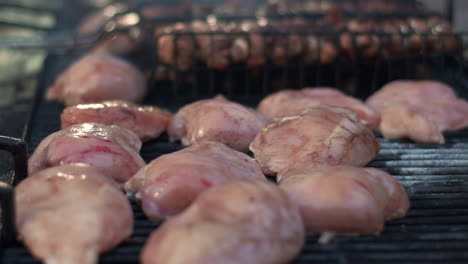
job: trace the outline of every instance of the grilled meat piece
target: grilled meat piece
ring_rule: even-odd
[[[224,98],[219,96],[213,99],[199,101],[188,105],[179,110],[170,123],[168,130],[169,135],[172,140],[181,140],[183,145],[187,146],[197,142],[210,141],[218,141],[236,150],[244,152],[248,151],[249,145],[261,129],[266,126],[268,120],[254,110],[229,101]]]
[[[138,155],[142,144],[138,137],[132,132],[126,129],[115,126],[109,126],[93,123],[85,123],[76,125],[54,133],[45,138],[36,149],[28,162],[28,171],[30,175],[47,168],[57,166],[64,164],[81,163],[89,164],[98,168],[105,174],[120,183],[124,183],[141,168],[146,165],[143,159]]]
[[[468,102],[458,98],[452,88],[445,84],[434,81],[395,81],[386,85],[367,100],[367,104],[381,113],[380,131],[384,137],[393,139],[400,138],[408,138],[419,143],[436,143],[443,144],[445,140],[442,132],[458,130],[468,126]]]
[[[340,39],[340,43],[343,50],[351,57],[373,57],[377,55],[379,50],[380,43],[379,38],[376,34],[371,34],[375,32],[375,24],[372,20],[366,19],[351,19],[347,24],[346,32],[341,34]],[[356,34],[353,37],[353,33]]]
[[[318,169],[302,169],[282,172],[279,176],[279,186],[288,193],[291,198],[299,207],[307,231],[315,233],[327,232],[346,233],[375,234],[382,232],[384,221],[404,217],[409,207],[408,197],[402,186],[391,176],[385,172],[374,168],[359,168],[347,166],[339,166],[337,167],[326,167]]]
[[[93,122],[108,125],[117,125],[133,132],[143,141],[147,141],[159,137],[168,127],[171,117],[170,113],[153,106],[148,106],[144,107],[123,101],[107,101],[102,103],[92,104],[84,104],[67,107],[63,112],[61,116],[61,121],[62,129],[79,124]]]
[[[159,28],[156,32],[157,49],[156,51],[161,62],[176,67],[180,70],[186,71],[194,64],[195,58],[195,41],[194,36],[190,34],[190,27],[182,23],[178,23],[174,25],[166,28]]]
[[[176,264],[189,263],[194,264],[215,263],[219,264],[238,263],[277,264],[288,263],[298,254],[304,242],[304,229],[299,211],[283,191],[273,184],[266,181],[252,181],[244,180],[224,184],[214,187],[200,195],[188,209],[178,216],[168,220],[157,230],[151,235],[144,248],[141,257],[141,263],[146,264],[155,263]]]
[[[65,103],[67,105],[74,105],[84,103],[93,103],[108,100],[125,100],[134,102],[142,100],[147,91],[145,78],[141,72],[135,67],[122,59],[103,53],[92,53],[80,59],[63,72],[56,80],[54,84],[48,88],[46,95],[46,99]]]
[[[360,118],[362,122],[372,129],[377,128],[379,124],[380,118],[379,113],[367,106],[362,102],[343,93],[333,88],[306,88],[301,90],[286,90],[275,93],[262,100],[258,107],[258,112],[271,119],[282,117],[289,115],[295,114],[307,108],[321,105],[325,105],[339,107],[345,107],[354,111]]]
[[[214,142],[203,142],[180,151],[162,156],[150,163],[147,167],[143,168],[125,184],[125,190],[132,195],[141,200],[142,206],[145,213],[150,219],[158,219],[173,216],[181,212],[190,205],[195,198],[201,193],[211,187],[221,183],[238,179],[266,179],[262,173],[259,165],[252,159],[248,156],[244,154],[231,149],[220,143]]]
[[[348,109],[325,106],[309,108],[299,114],[288,116],[278,119],[263,129],[251,144],[250,149],[254,154],[256,159],[262,167],[263,172],[267,175],[275,176],[280,171],[295,168],[345,165],[358,166],[364,166],[376,156],[380,147],[372,131],[363,124],[354,112]]]
[[[34,256],[48,264],[57,264],[61,263],[74,264],[92,264],[97,263],[98,254],[110,250],[132,234],[133,228],[133,216],[131,207],[128,200],[113,180],[103,175],[99,169],[82,164],[64,165],[44,170],[30,176],[20,183],[15,189],[16,225],[20,238],[26,245]]]

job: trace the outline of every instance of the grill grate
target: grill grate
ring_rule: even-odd
[[[329,244],[321,246],[316,243],[318,236],[309,236],[301,253],[294,263],[298,264],[313,263],[334,263],[338,264],[359,263],[444,263],[453,264],[468,263],[468,130],[460,132],[446,134],[447,143],[443,145],[420,145],[401,140],[387,140],[379,137],[382,149],[378,157],[371,165],[386,170],[402,183],[410,196],[412,207],[407,218],[388,223],[383,233],[378,237],[367,236],[353,237],[339,237]],[[423,54],[417,58],[406,57],[401,61],[379,61],[367,64],[363,62],[354,62],[348,65],[353,69],[353,87],[361,89],[347,90],[350,94],[363,98],[385,82],[395,78],[412,77],[430,77],[451,83],[461,95],[468,99],[468,81],[459,78],[465,76],[465,72],[458,70],[463,66],[453,56],[445,57]],[[195,86],[185,86],[175,82],[158,83],[160,89],[153,89],[145,104],[157,103],[175,112],[182,104],[204,97],[211,96],[223,89],[223,85],[217,86],[223,78],[240,81],[241,90],[226,88],[232,99],[253,107],[265,93],[275,90],[275,83],[287,88],[288,82],[275,82],[251,83],[251,73],[243,68],[239,68],[238,75],[233,67],[224,75],[202,68],[208,75],[209,90],[205,92],[197,89],[207,82],[195,82]],[[53,82],[55,78],[75,57],[51,55],[47,58],[41,77],[32,118],[29,123],[26,138],[31,154],[43,138],[59,129],[59,117],[63,107],[58,104],[43,102],[44,89]],[[119,247],[101,257],[100,263],[125,264],[138,263],[138,257],[142,247],[148,236],[160,224],[147,221],[138,205],[133,203],[135,218],[135,228],[133,236]],[[335,85],[341,88],[346,86],[345,80],[338,79],[334,74],[341,61],[331,65],[318,65],[311,68],[302,68],[301,72],[316,72],[311,81],[298,84],[294,87],[309,85]],[[41,263],[33,259],[21,243],[17,241],[4,248],[0,253],[0,262],[8,264],[27,263]],[[182,148],[179,144],[169,143],[166,135],[159,139],[145,144],[141,152],[144,159],[150,161],[158,156],[178,150]],[[298,65],[268,66],[259,73],[267,76],[281,76],[281,80],[288,80],[288,73],[297,69]],[[408,75],[408,69],[413,64],[438,65],[429,69],[423,76]],[[181,99],[172,101],[166,99],[173,98],[174,93]],[[365,69],[377,68],[369,75]],[[364,83],[370,83],[372,87],[360,87]],[[258,92],[253,87],[262,87]]]
[[[388,223],[383,233],[378,237],[367,236],[353,237],[338,237],[330,245],[321,246],[316,243],[318,236],[309,236],[301,254],[294,263],[380,263],[466,263],[468,258],[468,197],[468,130],[459,132],[446,134],[447,141],[446,145],[421,145],[402,140],[390,140],[379,138],[382,148],[378,158],[370,165],[386,170],[402,183],[410,195],[412,207],[407,218]],[[137,205],[133,204],[136,219],[134,235],[119,247],[101,257],[100,263],[118,264],[137,263],[140,251],[147,237],[160,224],[147,221]],[[31,153],[44,137],[59,129],[59,116],[63,107],[58,104],[45,102],[39,96],[27,137]],[[145,144],[141,153],[145,160],[149,161],[161,155],[181,149],[181,145],[168,142],[167,135],[159,139]],[[38,263],[18,241],[4,249],[2,257],[3,263],[11,264],[22,263]],[[52,56],[48,58],[39,92],[42,95],[46,86],[50,84],[67,63],[62,57]],[[171,110],[175,111],[179,105],[172,104]],[[252,106],[255,101],[241,101]],[[151,103],[154,98],[150,97],[146,103]]]

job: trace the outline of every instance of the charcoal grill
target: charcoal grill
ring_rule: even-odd
[[[302,252],[293,263],[335,263],[339,264],[354,263],[468,263],[468,130],[446,134],[446,145],[421,145],[402,140],[386,140],[377,135],[382,148],[377,158],[370,165],[387,171],[403,184],[411,199],[411,210],[406,218],[388,223],[380,236],[346,236],[337,238],[327,245],[317,245],[318,236],[308,236]],[[468,100],[468,69],[461,53],[453,54],[420,54],[414,57],[406,57],[393,61],[382,60],[366,61],[354,61],[351,65],[353,69],[350,87],[347,92],[363,99],[387,81],[399,78],[426,78],[437,79],[451,84],[461,96]],[[212,96],[221,91],[218,85],[221,79],[240,80],[237,88],[231,90],[230,98],[253,107],[267,93],[272,92],[275,88],[272,81],[262,82],[259,91],[253,89],[260,83],[252,83],[248,71],[232,69],[222,74],[204,68],[206,76],[198,74],[200,82],[184,83],[178,80],[154,82],[155,88],[146,99],[145,104],[157,104],[175,111],[186,102]],[[44,64],[30,120],[27,125],[24,141],[0,137],[0,147],[14,154],[16,168],[15,181],[19,181],[24,176],[25,152],[31,154],[43,138],[60,128],[59,117],[64,106],[42,100],[45,90],[62,70],[75,59],[74,55],[58,55],[50,54]],[[140,251],[149,234],[161,224],[147,221],[138,205],[132,203],[136,222],[133,236],[121,245],[100,258],[100,263],[118,264],[137,263]],[[38,263],[21,243],[4,235],[12,235],[11,230],[11,188],[0,185],[2,206],[3,248],[0,252],[1,262],[6,264],[25,263]],[[299,83],[289,82],[291,72],[305,69],[292,64],[277,66],[267,65],[268,69],[262,69],[259,75],[282,73],[281,78],[287,82],[280,85],[300,88],[304,85],[334,85],[342,88],[346,87],[337,64],[327,66],[321,65],[309,70],[320,70],[310,83]],[[164,136],[143,145],[142,156],[148,162],[161,155],[179,150],[182,146],[176,143],[169,143],[168,136]],[[356,89],[364,83],[368,83],[367,89]],[[374,68],[371,75],[361,71]],[[208,85],[206,91],[199,87],[204,84]],[[28,142],[28,150],[23,142]],[[419,65],[415,71],[413,65]]]

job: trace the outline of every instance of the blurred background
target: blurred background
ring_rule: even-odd
[[[0,135],[5,135],[19,137],[24,131],[24,127],[17,124],[25,124],[30,113],[34,96],[44,61],[48,54],[67,54],[76,51],[77,43],[86,44],[92,43],[98,36],[92,34],[87,37],[76,34],[78,26],[86,16],[113,3],[109,0],[51,0],[47,1],[31,0],[0,0],[0,123],[5,125],[0,125]],[[453,23],[454,31],[468,31],[467,15],[468,9],[468,1],[458,0],[417,0],[418,9],[409,11],[414,13],[430,11],[438,12],[449,22]],[[242,7],[237,15],[253,10],[265,12],[286,12],[280,1],[224,1],[232,4],[215,6],[223,1],[205,0],[197,8],[198,15],[207,14],[214,11],[223,14],[232,15],[229,10],[233,6]],[[156,1],[133,0],[129,1],[121,1],[123,8],[134,7],[143,3],[147,5],[162,4],[163,8],[148,9],[142,10],[150,17],[154,18],[160,16],[172,17],[179,15],[185,16],[184,12],[169,6],[176,5],[183,6],[197,1]],[[346,1],[314,1],[321,4],[322,9],[330,3],[336,3],[340,5],[347,2],[359,2],[363,7],[375,5],[374,1]],[[107,15],[117,12],[120,7],[109,11]],[[92,46],[81,45],[81,52]],[[136,18],[126,17],[131,25]],[[288,1],[293,6],[298,1]],[[116,27],[115,23],[107,26]],[[351,9],[347,8],[353,12],[360,11]],[[251,7],[257,3],[258,7]],[[401,1],[409,3],[413,1]],[[298,12],[297,9],[290,12]],[[380,11],[386,12],[384,8]]]

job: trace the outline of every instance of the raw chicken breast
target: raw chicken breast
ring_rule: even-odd
[[[102,103],[90,104],[84,104],[67,107],[63,112],[61,116],[61,124],[63,129],[73,125],[91,122],[99,123],[107,125],[117,125],[132,131],[143,141],[147,141],[159,137],[168,127],[171,117],[170,113],[151,106],[144,107],[123,101],[107,101]]]
[[[83,124],[72,126],[52,134],[44,139],[38,146],[28,162],[28,169],[29,175],[33,174],[45,168],[57,166],[64,164],[80,163],[84,163],[95,166],[107,175],[115,179],[118,183],[123,183],[145,165],[144,160],[138,155],[142,144],[138,137],[132,132],[126,129],[116,126],[109,126],[93,123]]]
[[[283,191],[273,184],[266,181],[252,181],[244,180],[224,184],[214,187],[200,195],[188,209],[178,216],[167,221],[151,235],[144,248],[141,257],[141,263],[146,264],[162,263],[167,264],[204,264],[208,263],[225,264],[245,263],[266,264],[281,264],[290,262],[300,250],[304,242],[304,229],[299,211]]]
[[[279,186],[288,193],[292,200],[296,202],[300,209],[307,232],[323,232],[377,234],[381,232],[384,225],[384,221],[403,217],[407,213],[409,206],[408,196],[402,186],[391,176],[385,172],[374,168],[359,168],[347,166],[340,166],[336,167],[325,167],[318,169],[303,169],[284,172],[280,174]]]
[[[373,129],[378,127],[380,119],[379,113],[374,110],[359,100],[349,96],[335,89],[329,88],[307,88],[300,90],[286,90],[278,92],[267,97],[259,104],[258,111],[267,117],[273,119],[297,113],[309,107],[315,107],[321,105],[326,105],[338,107],[345,107],[354,111],[366,125]]]
[[[16,225],[21,239],[26,245],[34,256],[48,264],[92,264],[97,263],[98,254],[110,250],[132,234],[133,228],[133,215],[129,201],[119,189],[117,184],[111,179],[103,175],[98,169],[82,164],[64,165],[44,170],[27,178],[18,185],[15,190],[16,216]]]
[[[227,101],[224,97],[219,96],[213,99],[199,101],[184,107],[175,115],[170,124],[168,132],[172,140],[181,140],[183,145],[187,146],[197,142],[210,141],[215,141],[220,142],[238,151],[247,152],[249,145],[261,129],[266,126],[268,120],[254,110],[243,106],[239,104]]]
[[[146,82],[142,73],[134,66],[124,60],[105,53],[92,53],[80,59],[72,65],[56,79],[55,83],[47,89],[46,99],[65,103],[67,105],[74,105],[84,103],[90,103],[101,102],[107,100],[125,100],[133,102],[142,100],[146,93]]]
[[[395,139],[400,138],[408,138],[419,143],[436,143],[443,144],[445,140],[442,132],[457,130],[468,127],[468,102],[457,97],[452,88],[445,84],[433,81],[395,81],[386,85],[367,100],[367,104],[381,112],[381,116],[380,131],[385,138]]]
[[[250,147],[265,174],[273,176],[282,170],[294,168],[330,166],[341,165],[363,166],[373,160],[380,148],[379,144],[371,130],[362,123],[353,111],[343,108],[324,106],[309,108],[299,114],[282,118],[264,128],[257,136]]]
[[[248,156],[244,154],[231,149],[221,143],[213,142],[204,142],[195,144],[190,147],[180,151],[162,156],[152,162],[140,171],[125,184],[125,190],[139,199],[141,199],[143,209],[146,215],[152,219],[158,219],[175,215],[179,213],[191,204],[196,197],[207,189],[215,185],[228,181],[238,179],[253,179],[266,180],[258,164]]]

